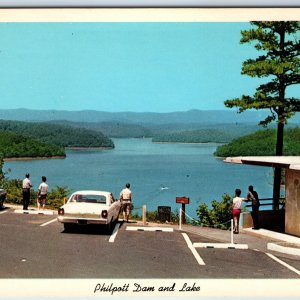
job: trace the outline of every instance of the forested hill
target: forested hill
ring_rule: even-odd
[[[0,131],[7,132],[13,132],[20,135],[32,138],[37,139],[42,142],[56,145],[60,147],[98,147],[113,148],[114,145],[111,139],[99,132],[83,128],[73,128],[69,126],[65,126],[61,125],[45,123],[38,123],[15,121],[10,121],[0,120]]]
[[[64,149],[55,145],[47,144],[28,137],[22,136],[12,132],[6,132],[0,131],[0,158],[18,158],[31,157],[29,158],[36,157],[54,157],[58,156],[61,157],[65,157],[65,153]]]
[[[240,123],[254,123],[256,124],[263,119],[269,114],[269,111],[260,110],[246,111],[242,113],[237,113],[237,111],[229,109],[219,110],[195,110],[163,113],[145,112],[107,112],[91,110],[75,111],[45,110],[13,109],[0,110],[0,119],[39,122],[58,120],[63,120],[75,122],[115,122],[131,124],[154,124],[158,125],[179,123],[184,124],[190,123],[207,124]],[[291,123],[300,123],[300,113],[290,119]]]
[[[214,155],[219,157],[238,156],[270,156],[275,155],[276,149],[276,129],[269,129],[267,130],[261,130],[249,135],[244,136],[234,140],[228,144],[218,147]],[[300,155],[300,127],[294,128],[289,128],[285,130],[284,137],[284,155],[291,156],[296,156]]]
[[[210,142],[221,143],[228,143],[234,139],[250,133],[252,133],[258,130],[260,126],[254,125],[249,125],[227,124],[217,125],[211,127],[194,130],[188,130],[177,132],[168,132],[161,134],[155,135],[152,139],[153,142],[158,142],[191,143],[206,143]]]
[[[134,124],[115,122],[76,122],[62,120],[50,121],[48,122],[52,124],[57,124],[61,125],[64,124],[74,128],[84,128],[92,130],[99,132],[100,130],[103,134],[112,138],[132,138],[151,137],[153,136],[153,132],[150,127],[148,128],[144,126],[138,124]]]

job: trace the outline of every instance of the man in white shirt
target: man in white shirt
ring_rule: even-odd
[[[48,191],[48,185],[46,183],[46,177],[44,176],[42,176],[42,182],[39,186],[38,191],[38,209],[39,211],[42,204],[42,208],[44,211],[46,199]]]
[[[122,204],[123,216],[124,221],[128,222],[128,220],[130,213],[131,209],[132,193],[130,189],[130,185],[131,184],[127,183],[124,189],[121,191],[120,195],[120,199]]]
[[[32,186],[30,179],[29,180],[30,174],[27,173],[22,183],[22,187],[23,205],[23,210],[28,210],[28,206],[30,201],[30,189]]]

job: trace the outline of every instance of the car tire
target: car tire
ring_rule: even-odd
[[[112,232],[112,223],[110,222],[106,225],[107,231],[110,235]]]
[[[113,221],[113,217],[107,225],[107,229],[109,234],[111,234],[112,233],[114,228],[116,224],[116,223],[117,222]]]
[[[71,230],[73,226],[72,227],[73,224],[68,223],[64,223],[64,231],[67,232],[71,231]]]

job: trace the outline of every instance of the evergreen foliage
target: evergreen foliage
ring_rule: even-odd
[[[7,191],[5,202],[8,203],[20,205],[22,204],[23,197],[22,192],[22,180],[18,179],[10,179],[6,177],[3,171],[3,167],[4,161],[0,154],[0,187]],[[55,186],[55,187],[51,189],[47,195],[46,204],[48,208],[56,209],[64,204],[64,200],[71,191],[66,187]],[[30,206],[37,206],[37,196],[38,192],[31,188],[30,197]],[[6,133],[9,134],[11,133]]]
[[[186,143],[207,143],[211,142],[218,143],[227,143],[234,139],[246,134],[253,132],[257,130],[257,126],[249,125],[244,125],[242,126],[230,124],[225,124],[217,128],[205,128],[194,130],[189,130],[177,132],[167,132],[163,134],[155,135],[152,139],[153,142],[163,142]]]
[[[262,55],[254,59],[249,59],[244,62],[242,68],[242,74],[252,77],[269,77],[270,81],[262,84],[257,88],[254,96],[243,95],[239,98],[225,101],[226,107],[239,107],[239,111],[242,112],[248,109],[269,109],[270,113],[264,120],[260,122],[263,126],[277,119],[278,123],[285,123],[286,120],[295,114],[295,112],[300,110],[300,106],[299,99],[285,97],[287,87],[300,83],[300,43],[299,38],[300,22],[250,22],[254,27],[253,29],[242,31],[241,43],[249,43],[256,42],[255,47],[258,51],[262,51]]]
[[[292,117],[297,111],[300,111],[300,100],[293,97],[287,97],[287,88],[300,83],[300,42],[299,38],[300,22],[296,21],[257,21],[251,22],[253,29],[242,31],[241,43],[255,43],[254,47],[262,54],[256,58],[244,61],[242,68],[242,73],[251,77],[265,78],[268,77],[269,81],[265,82],[258,86],[253,96],[243,95],[239,98],[225,101],[225,105],[230,108],[235,107],[239,107],[240,112],[250,109],[269,109],[270,113],[265,119],[260,122],[261,125],[266,125],[273,121],[277,121],[277,125],[276,148],[275,155],[280,156],[283,154],[283,139],[284,127],[288,119]],[[275,168],[273,193],[274,209],[279,209],[280,188],[281,174],[281,168]]]
[[[46,157],[61,156],[65,156],[65,152],[63,148],[53,145],[44,143],[37,140],[19,135],[12,132],[6,132],[0,131],[0,144],[1,154],[3,158],[7,158],[30,157]]]
[[[139,124],[135,124],[120,122],[106,121],[108,122],[83,122],[61,121],[51,121],[50,124],[56,124],[67,125],[74,128],[84,128],[105,134],[107,136],[115,138],[136,138],[151,137],[152,133],[150,129],[146,127]]]
[[[2,183],[2,187],[7,191],[6,200],[4,202],[14,204],[21,205],[23,197],[22,194],[22,180],[18,179],[9,179],[5,178]],[[47,196],[46,204],[47,208],[57,209],[64,204],[64,200],[68,195],[71,191],[66,187],[56,186],[50,190]],[[30,196],[30,201],[29,206],[37,206],[37,192],[31,187]]]
[[[276,129],[269,129],[267,130],[262,130],[257,132],[234,140],[228,144],[219,146],[214,154],[216,156],[222,157],[233,156],[271,156],[275,155],[276,151]],[[284,155],[291,156],[295,156],[300,155],[300,128],[299,127],[295,128],[290,128],[285,130]]]
[[[221,201],[213,200],[211,203],[212,208],[209,208],[207,204],[204,203],[200,204],[196,211],[197,215],[199,218],[199,223],[203,226],[213,227],[218,228],[225,229],[229,229],[231,225],[232,213],[232,198],[228,194],[224,194]]]
[[[111,139],[101,133],[96,131],[83,128],[73,128],[70,126],[56,124],[46,123],[38,123],[15,121],[10,121],[0,120],[0,131],[14,132],[20,135],[37,139],[42,142],[56,145],[60,147],[102,147],[113,148],[114,145]]]
[[[64,199],[68,200],[67,199],[67,198],[70,193],[70,191],[68,187],[55,186],[55,187],[51,189],[50,193],[48,193],[47,197],[46,204],[49,208],[53,208],[56,209],[63,205],[64,203]]]

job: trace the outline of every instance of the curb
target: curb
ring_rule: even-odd
[[[243,231],[252,235],[268,238],[275,240],[277,240],[283,242],[293,243],[296,244],[300,244],[300,237],[297,237],[285,234],[267,230],[263,229],[260,229],[255,231],[251,229],[245,228],[243,228]]]
[[[300,256],[300,244],[294,244],[298,246],[298,248],[292,247],[288,247],[291,243],[284,242],[280,242],[278,243],[268,243],[267,245],[267,249],[272,251],[281,252],[279,253],[289,254],[293,255]],[[284,246],[285,245],[287,246]]]
[[[193,243],[193,246],[196,248],[208,248],[225,249],[248,249],[248,245],[246,244],[240,244],[222,243]]]
[[[154,232],[152,231],[169,232],[173,232],[173,228],[161,227],[144,227],[132,226],[128,226],[127,225],[126,230],[131,231],[150,231]]]
[[[20,214],[28,214],[43,215],[52,215],[54,214],[53,211],[49,211],[33,210],[29,210],[17,209],[13,212]]]

